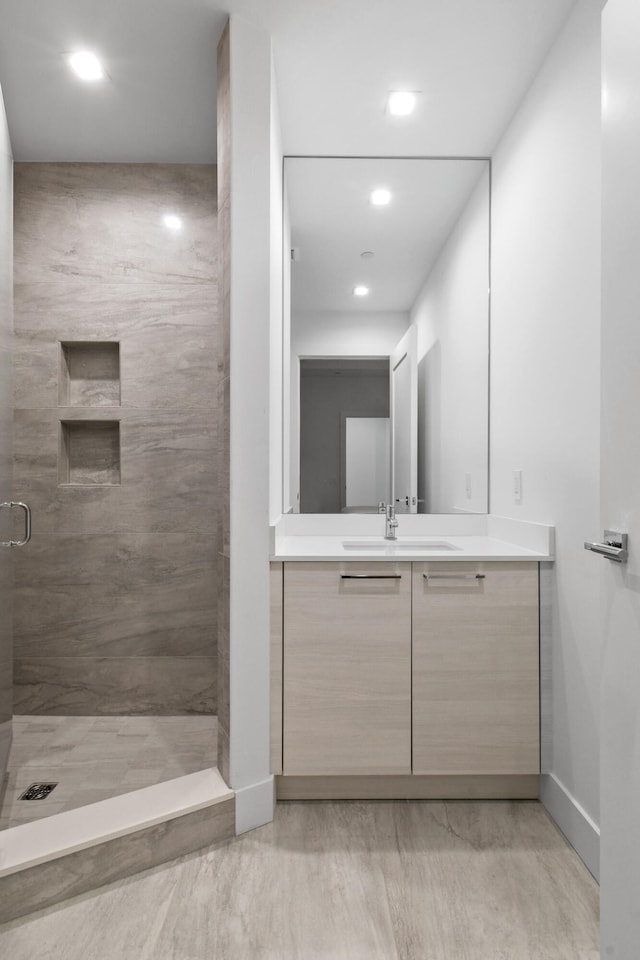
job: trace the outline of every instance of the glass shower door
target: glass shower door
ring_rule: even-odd
[[[13,328],[12,305],[13,267],[13,215],[13,166],[0,95],[0,502],[12,500],[12,428],[13,410],[12,387],[12,350]],[[4,779],[8,754],[11,743],[11,724],[13,700],[13,626],[12,603],[13,575],[13,548],[0,547],[0,795]],[[1,509],[0,514],[0,541],[11,541],[13,534],[13,509]]]
[[[13,697],[13,620],[12,601],[13,579],[13,548],[1,546],[0,551],[0,796],[1,794],[11,742],[11,728]],[[12,329],[10,308],[11,304],[10,297],[3,290],[0,294],[0,501],[11,501],[12,465],[12,448],[11,357],[11,343]],[[13,536],[13,510],[9,508],[0,509],[0,542],[11,544]]]
[[[31,511],[26,503],[9,500],[0,502],[0,609],[2,613],[0,620],[0,798],[8,759],[12,737],[13,675],[13,617],[12,604],[13,572],[11,562],[11,552],[13,548],[25,546],[29,542],[31,535]],[[7,486],[7,478],[11,480],[11,443],[8,454],[5,449],[0,454],[0,464],[3,470],[2,477],[2,486]],[[15,539],[13,532],[13,512],[16,508],[23,513],[24,525],[23,532]],[[0,418],[0,440],[2,427],[5,426],[4,410]],[[0,364],[4,361],[3,351],[0,351]],[[9,441],[12,430],[8,429]]]
[[[0,547],[0,797],[2,789],[12,737],[13,676],[12,661],[13,631],[12,590],[13,584],[12,555],[11,548]],[[0,535],[3,543],[11,543],[12,510],[3,508],[0,512]],[[0,487],[3,491],[7,489],[6,465],[4,452],[0,452],[0,465],[2,472]],[[0,419],[0,441],[4,440],[3,431],[5,417],[3,410]],[[0,364],[5,360],[0,352]]]

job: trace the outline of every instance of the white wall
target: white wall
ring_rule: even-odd
[[[272,62],[271,85],[271,108],[270,115],[271,133],[270,152],[271,156],[270,179],[270,369],[269,410],[270,435],[269,444],[270,468],[269,501],[270,518],[273,523],[282,512],[283,496],[283,358],[283,221],[282,213],[283,203],[283,181],[282,174],[283,156],[275,74]]]
[[[365,357],[388,356],[405,332],[409,323],[409,315],[405,312],[366,313],[362,312],[345,313],[313,311],[298,312],[293,317],[291,336],[291,351],[293,356],[314,357]]]
[[[418,331],[419,425],[418,497],[425,501],[419,512],[434,513],[487,512],[488,488],[487,438],[488,406],[489,170],[487,166],[411,309],[411,321]],[[470,477],[471,496],[467,495],[467,473]]]
[[[583,548],[584,539],[601,537],[599,513],[599,438],[600,162],[600,3],[584,0],[576,6],[493,156],[491,397],[491,513],[556,525],[557,560],[549,577],[551,613],[551,643],[544,646],[545,703],[543,761],[543,800],[592,870],[597,871],[598,834],[591,821],[599,818],[599,688],[601,641],[599,628],[598,563]],[[523,470],[523,504],[515,506],[512,491],[513,470]],[[553,686],[548,690],[549,668]]]
[[[283,487],[282,506],[282,513],[292,512],[297,502],[297,488],[292,492],[291,480],[292,474],[292,462],[295,462],[297,472],[299,460],[299,422],[293,419],[299,412],[291,409],[291,402],[293,378],[290,343],[291,339],[291,228],[289,208],[286,192],[286,185],[284,185],[283,232],[283,261],[282,294],[283,302],[282,335],[280,346],[282,353],[282,403],[283,407],[282,430],[282,483]],[[289,441],[290,436],[296,437],[296,445],[293,449]],[[299,374],[296,378],[296,396],[299,389]]]
[[[277,298],[271,299],[271,285],[276,266],[271,224],[279,215],[271,206],[278,201],[271,170],[278,152],[271,140],[272,109],[272,68],[270,39],[267,34],[238,18],[230,18],[231,227],[230,514],[230,784],[237,792],[236,826],[239,832],[271,820],[273,805],[273,786],[270,770],[269,725],[269,442],[271,429],[269,367],[272,310],[277,310]]]
[[[640,326],[638,308],[640,301],[640,194],[637,183],[640,166],[640,59],[637,51],[640,34],[640,6],[636,0],[609,0],[603,14],[603,64],[606,95],[603,112],[603,251],[602,400],[602,524],[629,534],[629,561],[623,568],[604,561],[598,567],[604,593],[603,613],[601,797],[602,809],[602,840],[601,945],[602,957],[620,960],[637,957],[640,951],[640,600],[640,446],[638,442],[638,412],[640,408]]]

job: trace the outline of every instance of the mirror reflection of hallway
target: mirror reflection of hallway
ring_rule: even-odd
[[[300,444],[300,363],[309,358],[394,358],[400,380],[392,389],[403,410],[394,420],[391,402],[392,488],[397,511],[439,514],[486,513],[488,508],[488,425],[490,238],[490,161],[480,158],[286,157],[284,165],[283,326],[283,512],[339,512],[346,506],[337,472],[327,477],[329,449],[318,457],[314,437],[303,429],[303,446],[314,445],[310,464]],[[417,386],[406,381],[407,368],[394,349],[411,328],[416,339]],[[371,193],[381,186],[391,194],[385,207],[373,205]],[[338,443],[335,427],[330,458],[335,465]]]
[[[389,390],[389,358],[333,358],[300,359],[300,513],[338,513],[357,507],[377,512],[377,502],[389,499],[389,465],[380,441],[386,429],[385,441],[388,452]],[[354,444],[361,450],[368,450],[369,463],[375,466],[376,478],[367,471],[350,471],[349,494],[347,490],[348,462],[354,463]],[[386,420],[386,426],[363,426],[364,421]]]

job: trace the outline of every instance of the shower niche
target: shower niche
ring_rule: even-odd
[[[121,481],[120,462],[120,421],[112,418],[106,419],[99,414],[98,409],[119,407],[121,402],[120,345],[118,341],[59,341],[58,407],[92,409],[91,417],[59,418],[58,485],[119,485]]]
[[[59,476],[59,485],[85,485],[94,484],[109,485],[120,484],[120,422],[110,420],[61,420],[60,425]]]
[[[75,406],[90,407],[120,406],[120,343],[115,341],[60,341],[59,407]]]

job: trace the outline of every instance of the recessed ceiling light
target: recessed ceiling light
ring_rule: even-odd
[[[384,188],[380,188],[373,191],[370,196],[371,205],[380,206],[388,205],[391,200],[391,195],[390,191]]]
[[[389,113],[395,116],[406,116],[411,114],[415,109],[417,98],[415,92],[405,91],[394,91],[389,94],[387,106]]]
[[[370,291],[368,287],[364,285],[356,285],[353,289],[353,293],[355,296],[362,297],[368,295]]]
[[[80,78],[87,81],[96,81],[104,78],[104,71],[101,63],[95,53],[88,51],[78,51],[69,56],[68,60],[71,67]]]
[[[166,227],[172,230],[176,231],[182,229],[182,222],[181,218],[176,215],[172,214],[165,214],[163,217],[163,222]]]

